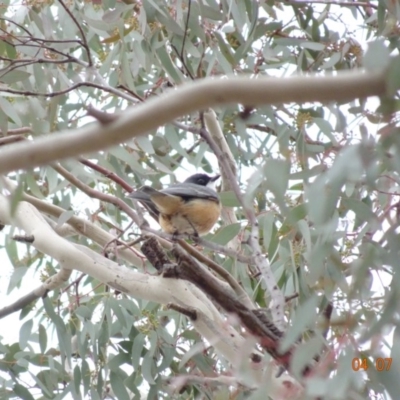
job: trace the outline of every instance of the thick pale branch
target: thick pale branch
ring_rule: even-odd
[[[57,260],[63,269],[76,269],[91,276],[108,285],[132,296],[163,304],[174,303],[184,307],[188,304],[197,311],[198,319],[192,323],[196,330],[224,356],[232,363],[237,362],[237,352],[244,340],[223,318],[210,300],[199,289],[184,280],[166,279],[161,276],[154,276],[133,271],[106,258],[83,246],[73,244],[55,233],[42,216],[31,204],[23,201],[19,203],[16,211],[12,217],[8,199],[0,195],[0,221],[4,224],[9,224],[19,228],[34,239],[32,245],[38,250]]]
[[[137,272],[116,263],[98,254],[85,246],[74,244],[57,235],[34,206],[24,201],[19,203],[15,212],[11,215],[10,200],[0,194],[0,223],[9,224],[24,231],[26,235],[33,238],[32,246],[58,261],[64,273],[70,274],[68,270],[76,269],[95,278],[100,281],[131,296],[163,304],[173,303],[184,308],[188,305],[196,312],[196,320],[191,321],[192,325],[205,340],[209,343],[234,366],[239,364],[241,350],[245,345],[245,340],[223,317],[206,295],[200,290],[189,282],[177,279],[168,279],[161,277]],[[252,376],[251,381],[260,384],[263,378],[263,369],[258,362],[251,370]],[[273,381],[269,388],[272,393],[282,388],[282,383]],[[59,282],[53,281],[54,286],[58,286]],[[52,287],[49,281],[48,289]]]
[[[75,233],[86,237],[103,247],[112,240],[115,239],[115,236],[107,232],[94,223],[85,219],[75,216],[71,216],[68,220],[67,224],[71,226],[75,231]],[[30,203],[41,212],[57,219],[67,210],[60,207],[39,199],[33,196],[23,193],[22,195],[22,199]],[[123,248],[118,251],[118,257],[120,257],[129,263],[138,267],[143,268],[143,260],[135,254],[137,253],[131,249],[125,249]],[[9,191],[14,191],[17,186],[15,182],[9,179],[5,178],[5,183]],[[57,233],[62,227],[55,227],[54,229]]]
[[[173,91],[169,91],[158,97],[153,98],[126,111],[115,122],[105,125],[96,124],[79,129],[42,137],[28,143],[16,143],[3,150],[0,162],[0,173],[5,173],[19,169],[25,169],[107,148],[157,128],[181,116],[199,110],[223,104],[239,103],[247,105],[277,104],[291,102],[301,103],[311,101],[327,102],[336,101],[348,101],[356,98],[382,95],[386,94],[385,73],[364,72],[357,70],[330,76],[299,76],[287,78],[277,78],[263,77],[255,79],[241,77],[215,79],[209,78],[186,84]]]

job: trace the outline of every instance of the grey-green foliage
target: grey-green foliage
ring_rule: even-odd
[[[392,340],[391,329],[398,319],[400,299],[398,226],[400,151],[398,120],[399,57],[388,66],[387,84],[391,98],[370,101],[356,99],[346,104],[305,104],[265,105],[246,113],[241,104],[215,109],[238,170],[238,178],[246,200],[256,211],[260,225],[260,242],[285,296],[299,295],[286,306],[290,327],[283,345],[290,346],[301,336],[304,340],[294,356],[293,369],[297,374],[322,347],[337,363],[323,362],[306,386],[308,392],[328,399],[361,398],[374,394],[394,398],[400,393],[398,374],[400,367],[398,326]],[[109,1],[101,2],[67,2],[68,14],[59,2],[36,2],[4,6],[0,24],[1,87],[0,128],[3,136],[17,128],[29,127],[25,135],[29,140],[90,123],[85,114],[89,104],[109,113],[121,110],[193,79],[242,73],[281,76],[299,73],[340,71],[363,66],[370,70],[388,65],[399,49],[399,8],[390,2],[378,1],[353,6],[288,2],[224,0],[192,1],[188,19],[188,1],[144,0]],[[185,317],[158,305],[111,292],[93,278],[85,277],[76,288],[55,291],[22,310],[13,343],[0,342],[0,398],[103,398],[110,392],[117,399],[169,397],[167,381],[181,374],[212,376],[231,372],[228,365],[210,348],[187,356],[188,350],[203,341]],[[195,168],[211,173],[216,167],[216,159],[196,134],[169,124],[146,136],[90,156],[90,160],[134,186],[172,182],[174,172],[186,177]],[[20,201],[22,190],[65,210],[55,221],[60,225],[75,215],[92,220],[108,232],[113,226],[127,226],[128,218],[119,208],[87,198],[49,166],[9,176],[20,184],[12,205]],[[8,280],[2,278],[2,292],[33,289],[23,285],[29,266],[37,281],[54,273],[58,264],[28,247],[18,246],[7,235],[2,244],[14,268]],[[103,175],[73,160],[61,164],[88,186],[122,198],[126,191]],[[259,306],[266,306],[266,295],[245,265],[213,253],[209,255],[233,274]],[[235,207],[238,223],[218,228],[208,239],[224,245],[248,224],[245,215],[232,191],[221,194],[223,205]],[[229,398],[227,387],[197,385],[186,385],[182,393],[174,393],[174,398]],[[335,308],[326,340],[321,336],[325,326],[321,315],[329,300]],[[351,370],[354,356],[370,360],[367,375]],[[390,371],[376,371],[376,357],[393,357]],[[199,128],[198,114],[182,116],[180,123]],[[70,239],[101,251],[92,241],[82,235]],[[235,398],[246,398],[250,392],[240,387]],[[253,398],[266,398],[263,388],[252,393]],[[370,44],[364,59],[365,37]]]

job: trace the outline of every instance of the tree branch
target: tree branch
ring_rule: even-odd
[[[98,254],[85,246],[74,244],[56,234],[43,217],[31,204],[21,201],[11,216],[10,200],[0,195],[0,222],[14,226],[24,231],[27,236],[34,236],[33,247],[58,261],[61,267],[70,270],[78,270],[93,277],[103,283],[136,298],[140,298],[162,304],[173,303],[184,307],[188,304],[197,311],[197,319],[191,323],[197,331],[209,342],[213,344],[216,350],[234,364],[237,362],[237,351],[244,342],[243,337],[232,327],[228,324],[207,296],[194,286],[182,280],[166,279],[161,276],[154,276],[138,272],[120,265]]]
[[[73,14],[62,0],[58,0],[61,5],[73,21],[77,27],[80,33],[82,40],[82,44],[87,54],[88,59],[89,67],[93,67],[93,62],[91,58],[91,54],[90,49],[88,45],[86,37],[81,26]]]
[[[56,289],[67,282],[72,272],[73,271],[69,269],[61,268],[57,273],[46,280],[43,284],[26,295],[20,298],[12,304],[7,306],[0,309],[0,319],[20,310],[41,297],[45,296],[48,291]]]
[[[63,226],[68,224],[74,230],[75,234],[85,236],[102,247],[115,238],[115,236],[104,230],[92,222],[78,217],[74,215],[69,218],[67,223],[62,226],[60,227],[57,226],[53,228],[58,234],[58,230],[63,230]],[[36,198],[23,192],[22,196],[22,200],[27,201],[43,213],[58,219],[66,210],[60,207]],[[143,261],[132,248],[124,248],[118,250],[118,256],[127,262],[139,268],[143,267]],[[6,178],[4,179],[7,189],[12,193],[17,187],[16,183]]]
[[[277,104],[287,102],[313,102],[348,101],[359,97],[380,96],[386,94],[385,72],[364,72],[356,70],[331,76],[298,76],[287,78],[276,78],[264,77],[253,79],[246,77],[238,77],[226,79],[207,78],[186,84],[173,91],[168,91],[156,98],[149,99],[146,103],[137,105],[121,114],[118,120],[104,126],[95,124],[79,129],[53,135],[43,136],[29,143],[21,143],[13,144],[3,151],[0,161],[0,174],[20,169],[26,169],[63,159],[101,150],[146,133],[173,120],[178,117],[205,108],[223,104],[241,103],[246,105]],[[104,89],[98,85],[90,84],[92,86]],[[74,86],[85,85],[82,83]]]
[[[291,1],[289,0],[285,0],[281,3],[297,6],[307,6],[313,4],[319,4],[334,5],[350,7],[358,7],[358,6],[366,8],[370,7],[377,10],[378,6],[370,3],[370,2],[348,1],[326,0],[295,0]]]

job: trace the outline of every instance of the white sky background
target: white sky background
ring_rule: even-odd
[[[8,283],[14,269],[9,260],[4,248],[0,248],[0,307],[11,304],[22,296],[32,291],[33,288],[40,286],[40,273],[36,273],[35,268],[30,267],[22,281],[21,288],[13,290],[11,293],[7,293]],[[326,20],[326,23],[331,25],[332,30],[337,30],[344,20],[346,23],[347,36],[355,39],[362,47],[365,51],[367,47],[367,31],[361,22],[356,21],[350,9],[338,6],[331,6],[331,14],[336,16],[337,24]],[[5,318],[0,320],[0,336],[2,336],[1,342],[10,344],[18,341],[19,329],[23,322],[18,319],[19,311]],[[88,209],[91,213],[98,209],[99,201],[90,199],[85,194],[79,193],[73,198],[73,206],[78,215],[85,218],[84,210]],[[389,285],[391,279],[391,275],[381,272],[378,273],[374,272],[373,288],[377,294],[384,294],[384,288]],[[196,172],[193,167],[185,161],[182,165],[182,169],[177,171],[177,180],[180,181],[184,179],[192,173]],[[276,76],[284,76],[291,75],[296,67],[292,66],[287,70],[268,70],[268,74],[276,74]],[[375,135],[380,127],[379,125],[372,125],[365,119],[362,121],[366,126],[370,135]],[[373,112],[379,104],[377,99],[369,99],[366,108]],[[348,127],[348,131],[358,132],[359,119],[355,119]],[[7,226],[0,235],[0,246],[3,247],[8,233]],[[26,245],[18,244],[20,259],[26,252]],[[288,21],[288,17],[282,12],[278,11],[278,20]],[[307,133],[311,135],[319,133],[315,127],[307,128]],[[324,5],[315,4],[313,8],[321,12],[325,9]],[[243,176],[250,177],[254,170],[248,169],[244,172]],[[88,118],[82,118],[82,124],[87,122]],[[210,160],[215,159],[215,155],[209,155]],[[32,332],[36,332],[36,326],[34,325]],[[334,126],[333,116],[330,120]],[[387,339],[392,342],[391,335]],[[216,160],[211,165],[217,165]],[[170,180],[165,179],[165,184]],[[296,37],[296,31],[292,33]],[[55,336],[52,340],[56,340]]]

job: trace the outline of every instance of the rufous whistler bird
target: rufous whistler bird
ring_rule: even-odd
[[[198,173],[189,177],[182,183],[174,184],[161,190],[156,190],[149,186],[144,186],[127,196],[140,202],[159,223],[161,227],[165,232],[175,235],[181,234],[200,235],[205,235],[210,231],[220,216],[221,206],[218,195],[215,190],[207,185],[213,184],[220,176],[211,177],[205,174]]]

